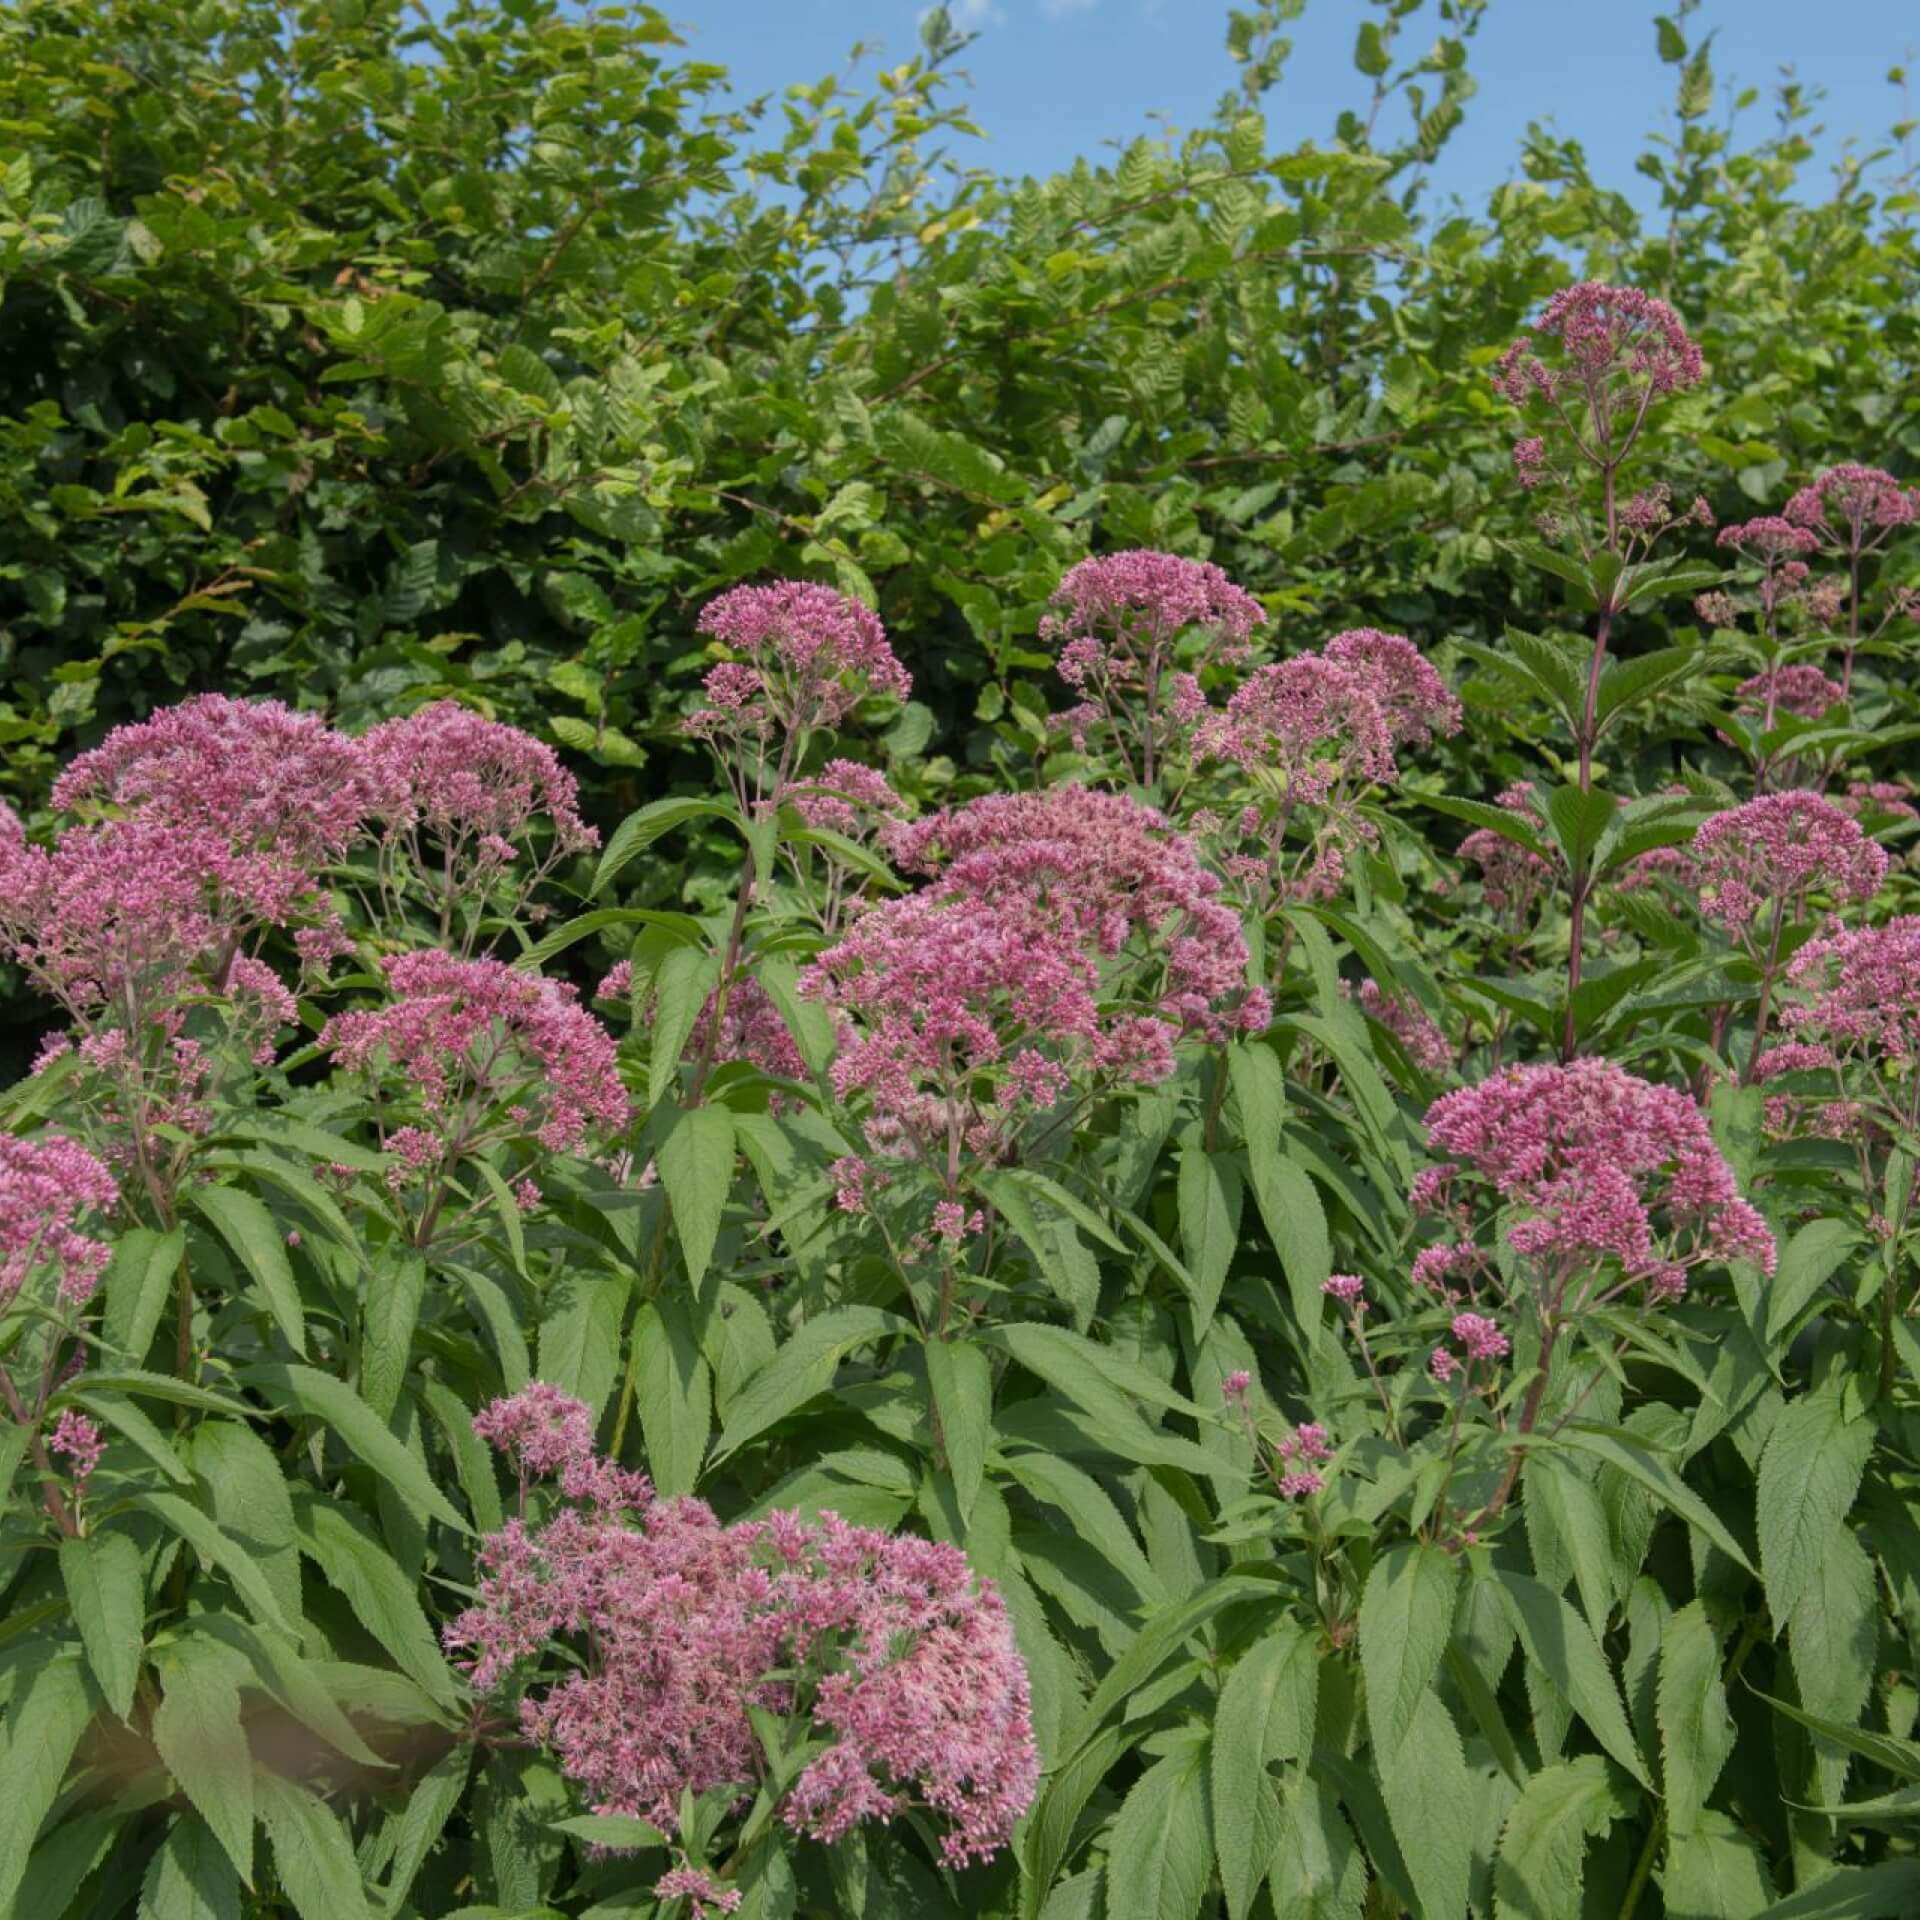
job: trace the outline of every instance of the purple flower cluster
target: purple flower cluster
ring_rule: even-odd
[[[379,1077],[394,1090],[417,1100],[450,1151],[472,1151],[503,1099],[517,1102],[508,1116],[516,1132],[533,1136],[554,1152],[572,1149],[592,1130],[614,1131],[626,1124],[631,1106],[617,1071],[613,1036],[579,1005],[571,986],[488,959],[463,959],[437,950],[392,956],[383,963],[393,998],[384,1006],[335,1015],[321,1032],[321,1045],[344,1067]]]
[[[634,1815],[676,1834],[682,1794],[729,1790],[744,1804],[762,1768],[748,1708],[808,1716],[824,1745],[797,1778],[779,1810],[788,1827],[830,1843],[866,1819],[888,1820],[916,1803],[945,1817],[942,1854],[955,1867],[1000,1851],[1033,1797],[1039,1776],[1026,1677],[1004,1604],[957,1548],[784,1512],[724,1527],[698,1499],[656,1499],[643,1479],[594,1458],[588,1410],[540,1384],[482,1413],[475,1428],[513,1454],[525,1479],[558,1476],[567,1502],[541,1527],[518,1518],[482,1543],[477,1601],[446,1632],[484,1693],[520,1686],[520,1724],[528,1737],[549,1747],[598,1812]],[[543,1674],[540,1655],[556,1635],[577,1639],[583,1658],[556,1678]],[[695,1891],[684,1877],[655,1888],[660,1896]]]
[[[1742,1259],[1772,1271],[1774,1239],[1756,1210],[1743,1199],[1698,1107],[1679,1091],[1647,1082],[1604,1060],[1586,1058],[1565,1066],[1520,1066],[1438,1099],[1425,1116],[1432,1144],[1453,1158],[1418,1175],[1412,1197],[1416,1208],[1441,1213],[1466,1233],[1483,1196],[1507,1219],[1505,1242],[1538,1270],[1557,1297],[1598,1269],[1616,1270],[1624,1283],[1645,1282],[1656,1298],[1684,1290],[1688,1269],[1706,1260]],[[1441,1273],[1477,1263],[1471,1241],[1462,1238],[1415,1275],[1431,1284]]]
[[[10,1306],[35,1277],[51,1280],[54,1296],[70,1306],[81,1307],[92,1297],[109,1257],[109,1246],[78,1231],[82,1215],[108,1213],[117,1201],[116,1183],[101,1162],[74,1142],[54,1134],[32,1138],[0,1132],[0,1307]]]
[[[1699,896],[1705,914],[1740,937],[1748,937],[1756,917],[1771,906],[1790,918],[1797,917],[1815,891],[1855,903],[1872,898],[1886,878],[1887,856],[1863,831],[1858,821],[1824,796],[1797,790],[1764,795],[1709,818],[1698,829],[1692,842]]]

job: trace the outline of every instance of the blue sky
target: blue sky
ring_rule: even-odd
[[[1155,113],[1181,128],[1204,121],[1235,71],[1222,46],[1227,0],[952,0],[956,20],[981,30],[964,63],[973,75],[977,119],[989,138],[964,144],[978,163],[1009,174],[1049,171],[1152,127]],[[1436,172],[1435,186],[1475,203],[1514,171],[1519,137],[1529,118],[1542,118],[1585,145],[1599,179],[1627,191],[1645,187],[1630,170],[1645,133],[1665,123],[1674,74],[1656,59],[1653,0],[1494,0],[1469,57],[1480,91]],[[1886,72],[1905,57],[1920,81],[1920,9],[1903,0],[1708,0],[1688,24],[1693,40],[1718,27],[1713,60],[1723,106],[1733,84],[1761,89],[1749,122],[1757,127],[1782,67],[1827,93],[1818,114],[1829,130],[1819,145],[1830,154],[1849,133],[1878,146],[1905,109]],[[854,41],[879,42],[889,62],[911,54],[925,0],[662,0],[695,55],[729,66],[744,96],[841,71]],[[1282,139],[1327,138],[1339,108],[1363,103],[1366,84],[1350,65],[1356,26],[1378,14],[1361,0],[1313,0],[1291,30],[1296,52],[1266,111]],[[1401,45],[1426,47],[1434,33],[1431,10],[1411,23]]]

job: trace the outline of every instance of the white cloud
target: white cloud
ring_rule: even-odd
[[[993,0],[944,0],[953,27],[960,32],[977,32],[987,27],[1005,24],[1006,15],[1002,7]],[[928,7],[920,16],[923,21],[933,9]]]

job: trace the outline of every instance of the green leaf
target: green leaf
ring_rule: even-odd
[[[1669,1837],[1663,1890],[1666,1920],[1748,1920],[1775,1898],[1760,1846],[1724,1815],[1710,1811],[1701,1816],[1694,1830]]]
[[[1384,1749],[1375,1738],[1374,1762],[1392,1830],[1412,1883],[1404,1889],[1414,1899],[1416,1920],[1453,1920],[1467,1908],[1475,1823],[1475,1795],[1456,1727],[1437,1693],[1429,1690],[1420,1694],[1400,1740]]]
[[[266,1206],[252,1195],[234,1186],[188,1187],[188,1203],[217,1230],[250,1275],[287,1343],[301,1356],[305,1355],[304,1315],[298,1289],[279,1226]]]
[[[1645,1487],[1663,1503],[1698,1530],[1733,1561],[1750,1573],[1756,1571],[1743,1548],[1703,1499],[1691,1490],[1673,1469],[1633,1437],[1617,1429],[1607,1430],[1576,1423],[1557,1432],[1553,1444],[1600,1459]]]
[[[1006,1472],[1035,1499],[1058,1510],[1078,1536],[1092,1546],[1111,1567],[1129,1581],[1144,1601],[1161,1605],[1169,1598],[1164,1584],[1151,1565],[1113,1499],[1095,1478],[1067,1459],[1053,1454],[1014,1452],[1005,1457]]]
[[[1390,62],[1384,36],[1379,24],[1368,20],[1360,26],[1357,34],[1354,55],[1354,64],[1360,73],[1371,78],[1378,78],[1388,73]]]
[[[60,1794],[69,1763],[96,1710],[78,1655],[62,1652],[27,1667],[20,1675],[0,1735],[0,1913],[9,1908],[25,1874],[33,1841]]]
[[[445,1660],[433,1628],[419,1602],[415,1586],[359,1513],[310,1489],[297,1489],[292,1506],[300,1547],[347,1602],[359,1622],[393,1659],[397,1667],[442,1706],[454,1711],[462,1703],[465,1692]]]
[[[650,803],[628,816],[612,833],[601,856],[590,892],[599,896],[626,865],[656,839],[680,825],[699,818],[725,818],[745,832],[735,809],[718,801],[688,797],[671,797]]]
[[[1513,1805],[1503,1826],[1494,1872],[1496,1920],[1563,1920],[1582,1911],[1586,1840],[1606,1834],[1615,1819],[1632,1813],[1636,1799],[1618,1784],[1605,1758],[1590,1754],[1535,1774]]]
[[[954,1483],[955,1498],[963,1524],[969,1519],[982,1481],[991,1433],[992,1374],[988,1357],[980,1347],[968,1341],[949,1341],[933,1338],[923,1347],[934,1408],[938,1415],[946,1462]]]
[[[1920,1862],[1902,1859],[1867,1867],[1845,1867],[1763,1909],[1753,1920],[1909,1920],[1920,1908]]]
[[[373,1920],[360,1870],[347,1832],[321,1799],[300,1785],[263,1769],[258,1777],[259,1804],[281,1886],[300,1920]]]
[[[284,1470],[272,1450],[248,1427],[233,1421],[209,1420],[196,1429],[191,1444],[191,1461],[203,1488],[203,1500],[217,1524],[241,1546],[269,1586],[284,1619],[298,1628],[301,1618],[302,1596],[292,1503]]]
[[[420,1779],[400,1817],[392,1866],[385,1891],[387,1912],[399,1914],[419,1872],[467,1788],[473,1758],[472,1749],[463,1743],[450,1747]]]
[[[880,1338],[911,1332],[911,1323],[893,1313],[861,1304],[833,1308],[805,1322],[748,1381],[729,1408],[726,1423],[713,1452],[716,1460],[727,1457],[768,1428],[830,1388],[841,1360],[849,1353]]]
[[[1873,1562],[1852,1532],[1842,1528],[1828,1541],[1798,1599],[1787,1628],[1797,1692],[1806,1711],[1828,1722],[1847,1724],[1858,1719],[1871,1691],[1877,1640],[1875,1575]],[[1843,1789],[1846,1768],[1843,1762],[1833,1769],[1822,1768],[1820,1797],[1833,1798]]]
[[[1781,1251],[1768,1296],[1767,1335],[1771,1347],[1778,1348],[1800,1313],[1861,1240],[1856,1230],[1846,1221],[1832,1217],[1814,1220],[1799,1229]]]
[[[1182,1253],[1196,1283],[1194,1323],[1195,1337],[1203,1335],[1218,1302],[1239,1238],[1242,1192],[1235,1157],[1194,1147],[1183,1152],[1179,1159],[1178,1196]]]
[[[648,1107],[658,1108],[675,1085],[685,1051],[704,1004],[717,987],[721,972],[720,957],[703,949],[682,946],[666,954],[653,975],[653,1008],[648,1075]]]
[[[1651,1784],[1629,1729],[1617,1685],[1591,1629],[1569,1602],[1539,1583],[1509,1569],[1495,1569],[1492,1575],[1527,1657],[1586,1724],[1602,1747],[1644,1786]]]
[[[401,1251],[374,1264],[366,1275],[362,1322],[363,1336],[360,1367],[360,1391],[370,1408],[384,1421],[390,1418],[397,1404],[411,1359],[412,1344],[426,1285],[425,1260],[415,1252]]]
[[[1596,715],[1602,732],[1613,719],[1691,675],[1703,662],[1702,650],[1689,647],[1671,647],[1626,659],[1612,660],[1604,670],[1597,696]]]
[[[1115,1820],[1109,1842],[1107,1920],[1196,1920],[1211,1877],[1212,1823],[1204,1747],[1194,1743],[1159,1760],[1133,1785]]]
[[[1276,1783],[1268,1770],[1270,1761],[1296,1759],[1311,1750],[1317,1697],[1317,1648],[1313,1634],[1290,1619],[1244,1654],[1229,1673],[1215,1711],[1211,1751],[1215,1845],[1231,1920],[1243,1920],[1272,1864],[1279,1841],[1281,1816]]]
[[[1298,1774],[1283,1804],[1280,1842],[1271,1867],[1269,1890],[1276,1920],[1360,1920],[1367,1884],[1366,1863],[1331,1789],[1303,1768]]]
[[[1060,1867],[1068,1858],[1071,1842],[1087,1802],[1120,1755],[1128,1751],[1136,1738],[1113,1728],[1099,1731],[1049,1774],[1025,1822],[1021,1839],[1023,1920],[1035,1920]]]
[[[1656,1697],[1656,1714],[1662,1740],[1662,1776],[1669,1834],[1686,1835],[1696,1828],[1715,1783],[1733,1749],[1735,1729],[1729,1713],[1722,1678],[1719,1640],[1702,1603],[1696,1599],[1672,1614],[1662,1631]]]
[[[1873,1422],[1867,1418],[1849,1418],[1840,1384],[1831,1383],[1789,1402],[1774,1425],[1761,1457],[1757,1478],[1757,1520],[1762,1574],[1776,1630],[1782,1632],[1804,1593],[1814,1580],[1821,1560],[1842,1528],[1857,1492],[1872,1444]]]
[[[1332,1271],[1332,1251],[1325,1211],[1313,1180],[1272,1141],[1250,1141],[1248,1147],[1250,1179],[1260,1217],[1285,1273],[1295,1316],[1310,1343],[1318,1339],[1325,1300],[1321,1290]]]
[[[140,1551],[132,1539],[121,1533],[97,1532],[89,1536],[63,1538],[59,1548],[59,1571],[94,1677],[111,1708],[123,1721],[129,1717],[144,1655],[145,1594]]]
[[[656,1160],[661,1182],[673,1210],[674,1223],[691,1286],[697,1289],[707,1270],[733,1180],[735,1160],[735,1139],[732,1115],[722,1106],[710,1105],[673,1111],[658,1141]]]
[[[1365,1679],[1369,1728],[1374,1748],[1382,1762],[1400,1746],[1434,1680],[1451,1630],[1460,1565],[1454,1556],[1424,1542],[1396,1545],[1374,1563],[1361,1600],[1358,1623],[1362,1673]]]
[[[138,1449],[175,1485],[191,1486],[192,1478],[167,1434],[134,1403],[118,1396],[68,1390],[62,1401],[84,1409],[115,1429]],[[0,1474],[0,1488],[6,1477]],[[20,1444],[26,1444],[24,1432]]]
[[[1065,1329],[1036,1322],[1015,1322],[984,1328],[979,1335],[982,1344],[1004,1350],[1035,1375],[1091,1411],[1101,1411],[1097,1397],[1089,1397],[1089,1389],[1105,1388],[1164,1409],[1198,1417],[1201,1411],[1191,1401],[1117,1349]]]
[[[309,1366],[269,1363],[244,1368],[239,1376],[269,1398],[329,1425],[353,1454],[382,1477],[419,1520],[436,1519],[463,1534],[470,1530],[418,1460],[359,1396],[342,1382]]]
[[[170,1774],[225,1849],[242,1880],[251,1886],[255,1799],[251,1756],[243,1724],[239,1677],[246,1669],[228,1648],[197,1637],[183,1637],[156,1651],[155,1660],[164,1693],[150,1723],[154,1744]]]
[[[660,1494],[671,1497],[691,1493],[699,1477],[710,1433],[712,1404],[711,1372],[695,1338],[684,1300],[676,1296],[664,1296],[641,1307],[631,1336],[635,1344],[636,1401],[645,1442],[648,1466]]]
[[[140,1910],[141,1920],[241,1920],[240,1884],[232,1863],[208,1825],[191,1812],[176,1816],[166,1837],[149,1862],[143,1884]]]
[[[1616,818],[1618,803],[1612,794],[1602,789],[1583,790],[1570,784],[1555,787],[1546,799],[1546,815],[1567,867],[1583,871]]]
[[[165,1492],[147,1492],[134,1495],[135,1503],[154,1515],[189,1545],[209,1571],[224,1573],[254,1616],[288,1634],[297,1635],[299,1628],[287,1617],[273,1589],[248,1548],[228,1534],[186,1499]]]
[[[102,1335],[108,1349],[136,1364],[145,1358],[166,1308],[185,1245],[185,1230],[177,1226],[165,1235],[149,1228],[134,1228],[117,1241],[103,1284],[105,1302]]]

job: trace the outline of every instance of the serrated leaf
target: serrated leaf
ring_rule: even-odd
[[[363,1310],[360,1389],[368,1405],[383,1421],[389,1419],[398,1403],[411,1358],[413,1339],[426,1289],[425,1259],[410,1251],[401,1251],[374,1264],[366,1274]]]
[[[397,1667],[440,1704],[452,1711],[465,1696],[440,1650],[439,1641],[419,1601],[415,1587],[363,1517],[354,1510],[304,1487],[295,1494],[293,1509],[299,1546],[342,1596],[364,1628],[394,1660]]]
[[[1560,1596],[1526,1576],[1503,1567],[1491,1574],[1528,1658],[1591,1731],[1607,1753],[1644,1785],[1650,1783],[1629,1729],[1617,1684],[1591,1629],[1574,1608]]]
[[[322,1800],[298,1784],[263,1769],[258,1777],[258,1800],[281,1886],[300,1920],[373,1920],[360,1871],[348,1833]]]
[[[969,1519],[982,1482],[991,1433],[992,1379],[987,1354],[969,1341],[949,1341],[933,1338],[923,1348],[934,1407],[939,1417],[942,1444],[963,1525]]]
[[[749,1380],[728,1409],[726,1423],[713,1451],[716,1460],[727,1456],[830,1387],[842,1358],[879,1338],[911,1331],[911,1323],[893,1313],[861,1304],[833,1308],[805,1322]]]
[[[1180,1155],[1177,1187],[1182,1253],[1197,1286],[1194,1298],[1195,1337],[1203,1336],[1220,1296],[1239,1238],[1242,1188],[1234,1156],[1189,1147]]]
[[[1360,1920],[1368,1879],[1364,1855],[1356,1844],[1333,1791],[1302,1768],[1283,1806],[1281,1841],[1273,1861],[1268,1884],[1275,1920]]]
[[[59,1796],[69,1764],[96,1708],[77,1652],[62,1652],[29,1667],[20,1677],[0,1732],[0,1912],[9,1909],[25,1873],[34,1838]]]
[[[1472,1866],[1475,1798],[1457,1730],[1438,1694],[1429,1689],[1419,1696],[1401,1739],[1389,1749],[1375,1745],[1375,1762],[1383,1801],[1411,1883],[1403,1889],[1414,1901],[1416,1920],[1452,1920],[1466,1911]]]
[[[1662,1742],[1662,1777],[1669,1833],[1681,1837],[1695,1830],[1736,1737],[1722,1682],[1719,1639],[1699,1599],[1674,1612],[1662,1631],[1655,1708]]]
[[[342,1382],[311,1367],[292,1364],[260,1364],[243,1369],[240,1377],[270,1398],[332,1426],[353,1454],[381,1476],[419,1520],[436,1519],[462,1533],[471,1531],[416,1457],[359,1396]]]
[[[1273,1862],[1280,1835],[1281,1814],[1277,1784],[1268,1770],[1270,1762],[1297,1758],[1311,1749],[1317,1696],[1317,1650],[1310,1632],[1290,1620],[1243,1655],[1228,1675],[1215,1711],[1211,1748],[1212,1790],[1216,1850],[1230,1915],[1237,1920],[1248,1912]]]
[[[1158,1760],[1131,1788],[1115,1820],[1109,1842],[1107,1920],[1195,1920],[1212,1875],[1212,1821],[1204,1746],[1192,1745]]]
[[[660,1494],[671,1497],[691,1493],[701,1471],[711,1427],[712,1387],[710,1368],[694,1337],[684,1301],[674,1296],[647,1303],[636,1317],[633,1332],[637,1405],[646,1447],[648,1466]]]
[[[1620,1787],[1604,1757],[1591,1754],[1545,1769],[1531,1779],[1509,1812],[1502,1831],[1494,1872],[1496,1920],[1564,1920],[1581,1912],[1586,1844],[1589,1838],[1604,1836],[1614,1820],[1632,1812],[1635,1798]]]
[[[1775,1898],[1760,1846],[1725,1816],[1711,1811],[1701,1816],[1694,1830],[1670,1836],[1663,1887],[1666,1920],[1748,1920]]]
[[[255,1803],[251,1755],[243,1725],[239,1676],[245,1668],[228,1649],[192,1636],[175,1641],[155,1654],[163,1695],[150,1721],[154,1743],[169,1772],[226,1851],[243,1881],[251,1885]]]
[[[150,1859],[142,1888],[139,1920],[241,1920],[240,1882],[231,1861],[211,1829],[197,1815],[186,1813],[176,1816],[163,1842]]]
[[[118,1240],[101,1287],[106,1301],[101,1334],[108,1348],[135,1364],[144,1359],[167,1305],[185,1245],[185,1230],[177,1227],[164,1234],[148,1228],[134,1228]]]
[[[1872,1444],[1873,1422],[1865,1418],[1848,1418],[1844,1396],[1836,1383],[1790,1401],[1774,1425],[1758,1465],[1756,1510],[1762,1574],[1776,1630],[1782,1632],[1816,1574],[1823,1555],[1843,1527],[1857,1491]]]
[[[1383,1760],[1400,1746],[1437,1674],[1451,1628],[1459,1573],[1458,1559],[1438,1547],[1421,1542],[1396,1545],[1376,1560],[1362,1596],[1358,1619],[1361,1665],[1366,1684],[1368,1722],[1374,1750]]]
[[[209,1420],[194,1431],[190,1458],[215,1521],[246,1553],[272,1591],[283,1618],[297,1630],[301,1619],[301,1587],[292,1506],[283,1466],[263,1440],[248,1427],[235,1421]]]
[[[648,1106],[658,1108],[674,1086],[683,1056],[705,1002],[718,985],[722,966],[719,957],[703,948],[677,947],[665,956],[654,973],[648,1089]]]
[[[98,1531],[88,1536],[62,1538],[58,1554],[61,1577],[92,1673],[110,1707],[123,1721],[129,1716],[144,1655],[145,1592],[139,1548],[127,1534]]]
[[[707,1270],[733,1180],[735,1161],[735,1136],[732,1116],[725,1107],[709,1105],[674,1111],[657,1137],[656,1162],[662,1187],[673,1210],[674,1227],[686,1266],[689,1285],[697,1290]]]
[[[281,1230],[270,1211],[255,1196],[231,1185],[188,1188],[188,1203],[217,1230],[253,1280],[283,1337],[298,1355],[305,1355],[304,1312]]]

